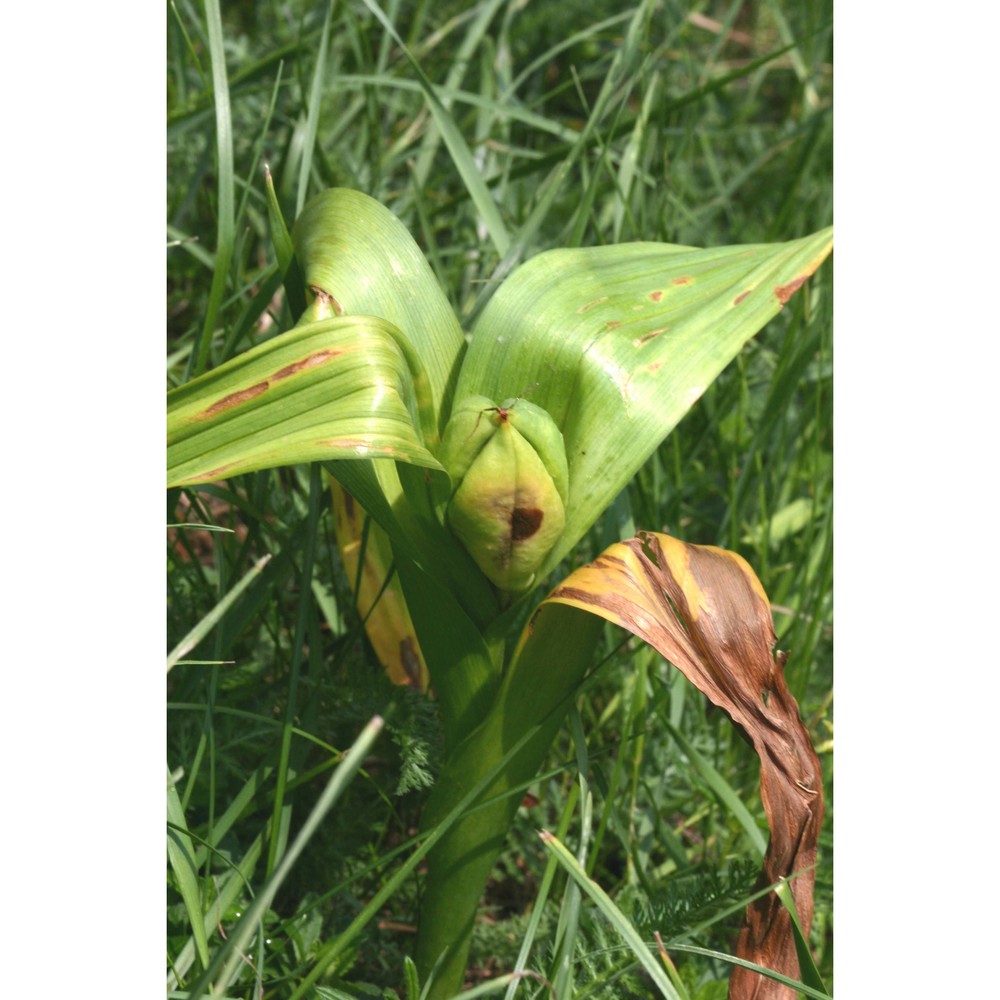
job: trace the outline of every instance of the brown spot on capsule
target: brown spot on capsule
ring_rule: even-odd
[[[515,507],[511,516],[511,538],[514,543],[529,538],[538,532],[544,517],[543,511],[537,508],[525,508]]]
[[[242,404],[263,393],[269,388],[269,384],[266,380],[250,387],[225,396],[197,415],[196,419],[207,419],[223,411]]]
[[[774,293],[782,305],[786,304],[794,293],[802,286],[807,279],[808,275],[801,275],[785,285],[775,286]]]

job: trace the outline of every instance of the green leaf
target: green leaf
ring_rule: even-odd
[[[424,446],[415,424],[421,411],[411,373],[401,349],[399,331],[384,320],[371,317],[342,317],[306,324],[261,345],[168,394],[168,485],[202,483],[273,466],[350,457],[387,457],[437,469],[437,462]]]
[[[387,209],[369,196],[347,189],[330,189],[310,200],[295,223],[291,234],[307,288],[331,297],[338,314],[379,316],[402,331],[426,372],[432,408],[439,418],[438,432],[442,431],[441,415],[448,410],[466,338],[425,257],[405,226]],[[428,439],[427,444],[433,450],[435,441]]]
[[[406,465],[384,460],[367,461],[339,461],[327,463],[327,469],[389,535],[397,563],[411,559],[453,595],[467,615],[483,630],[498,614],[497,595],[471,558],[440,521],[420,516],[417,487],[405,490],[400,478],[410,468]],[[444,473],[431,471],[430,476],[448,481]],[[418,639],[424,641],[418,626]]]
[[[547,252],[526,263],[504,283],[477,321],[459,380],[456,401],[478,393],[495,400],[524,396],[549,411],[564,435],[571,482],[564,534],[539,573],[549,572],[573,547],[725,366],[819,266],[832,249],[832,229],[784,244],[697,249],[664,244],[642,243]]]

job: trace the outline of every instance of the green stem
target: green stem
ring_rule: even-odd
[[[461,990],[476,911],[490,874],[522,798],[519,791],[536,776],[592,657],[602,626],[600,619],[561,605],[545,605],[536,616],[520,649],[516,652],[484,722],[458,744],[449,748],[448,758],[425,811],[424,831],[432,831],[465,795],[492,770],[498,772],[479,797],[473,811],[465,813],[428,854],[428,874],[422,903],[416,958],[422,981],[433,975],[426,1000],[445,1000]],[[505,765],[503,759],[522,739],[527,741]]]

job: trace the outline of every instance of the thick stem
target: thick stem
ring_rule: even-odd
[[[478,801],[488,803],[464,815],[428,854],[428,872],[422,904],[416,959],[422,981],[427,980],[439,959],[428,1000],[443,1000],[461,991],[475,916],[488,879],[522,798],[522,787],[535,776],[559,728],[592,655],[602,623],[594,616],[581,616],[561,605],[549,605],[534,617],[484,722],[449,751],[448,759],[425,811],[424,830],[431,830],[480,781],[496,772]]]

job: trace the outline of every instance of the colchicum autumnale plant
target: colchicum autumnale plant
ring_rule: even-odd
[[[355,190],[330,189],[308,202],[289,235],[269,189],[275,245],[292,302],[306,290],[307,304],[297,326],[168,394],[168,481],[189,486],[279,465],[320,461],[340,486],[338,518],[357,518],[359,506],[375,521],[368,539],[396,569],[417,640],[394,674],[422,686],[423,661],[440,707],[446,746],[444,768],[425,810],[424,829],[440,833],[430,852],[415,959],[431,1000],[460,991],[477,906],[524,787],[536,773],[588,668],[604,619],[622,626],[651,644],[729,716],[761,757],[762,794],[772,833],[760,887],[793,876],[789,893],[765,893],[748,910],[738,956],[795,980],[800,974],[801,941],[812,917],[812,866],[823,808],[817,759],[784,681],[766,596],[749,566],[734,554],[648,533],[611,547],[595,562],[572,573],[535,609],[519,638],[510,634],[539,586],[565,558],[722,369],[822,263],[832,248],[831,230],[783,244],[696,249],[653,242],[550,251],[532,258],[500,284],[466,336],[412,236],[385,207]],[[740,966],[731,979],[731,997],[793,997],[794,989]],[[456,817],[456,808],[469,796],[485,804]]]

